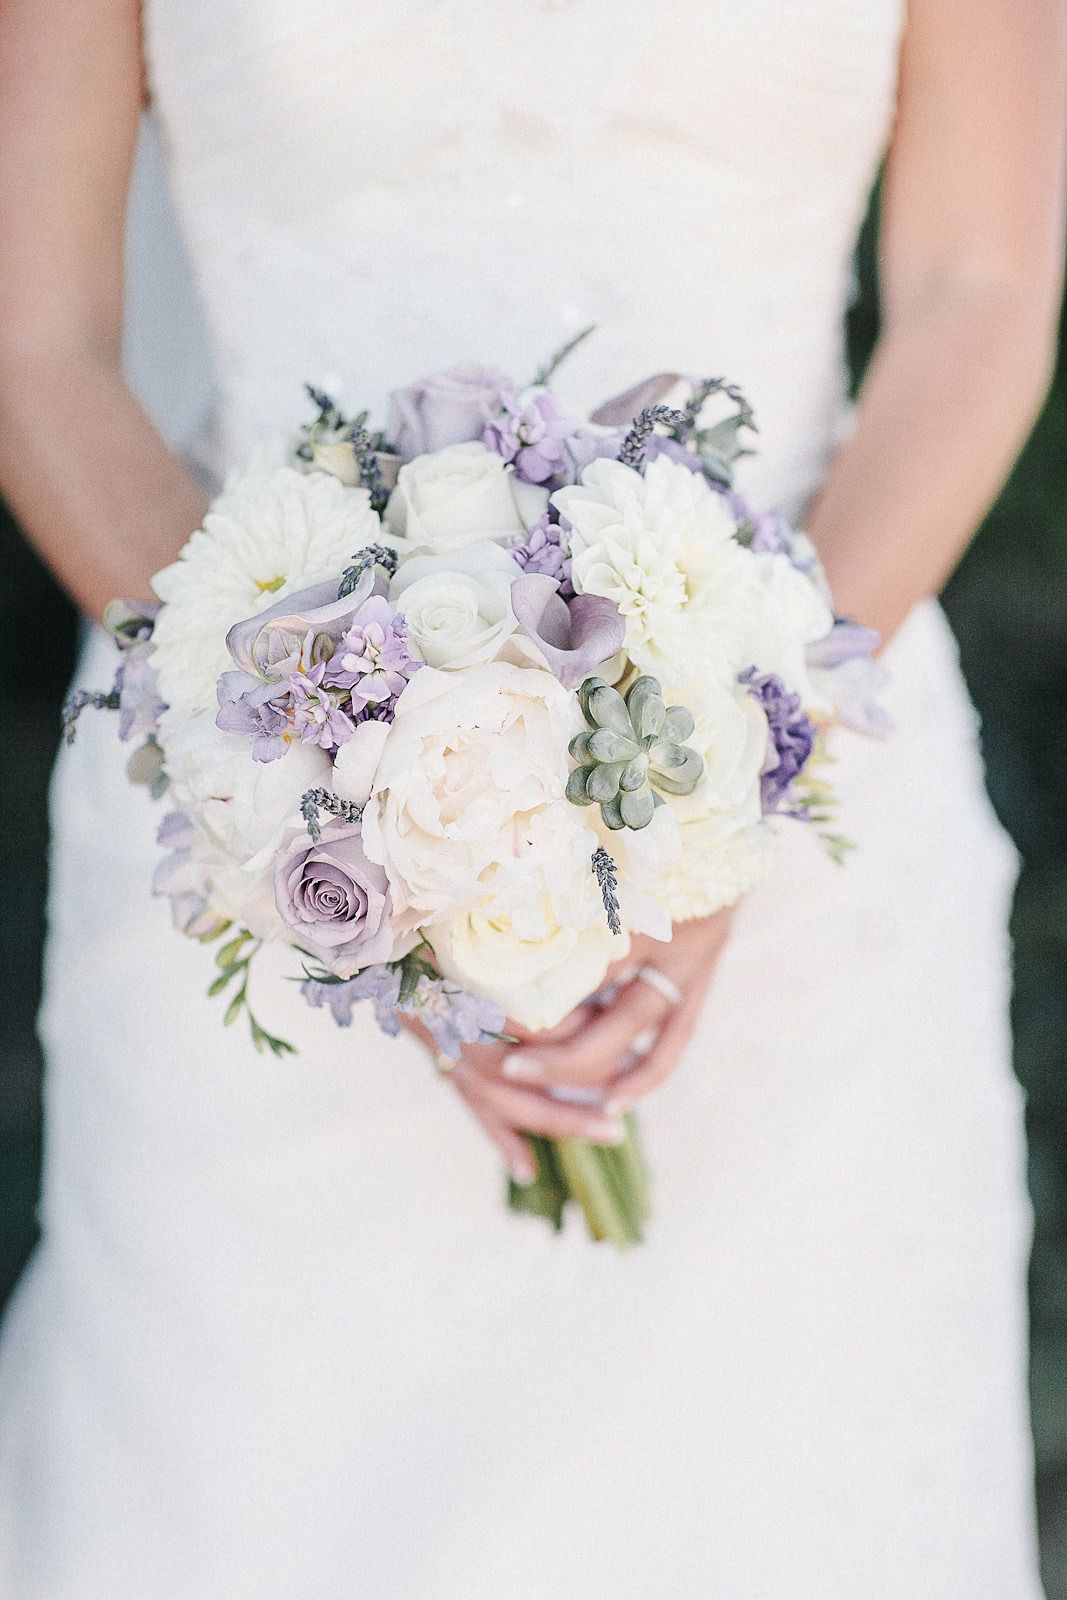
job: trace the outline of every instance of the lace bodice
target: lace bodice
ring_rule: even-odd
[[[891,119],[902,0],[676,0],[654,7],[638,0],[327,0],[146,0],[146,43],[150,76],[180,218],[206,310],[219,378],[216,443],[221,460],[240,459],[261,432],[293,423],[303,380],[343,379],[345,400],[380,410],[387,388],[440,365],[480,358],[522,377],[583,324],[599,325],[561,383],[575,403],[590,403],[660,368],[722,372],[744,384],[760,416],[763,451],[745,470],[750,489],[794,504],[814,485],[825,461],[843,391],[842,328],[854,239]]]

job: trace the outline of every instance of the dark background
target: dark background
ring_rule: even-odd
[[[1032,1272],[1033,1390],[1042,1532],[1050,1600],[1067,1600],[1067,1078],[1067,801],[1067,368],[1063,361],[1043,416],[1007,487],[947,591],[944,602],[960,642],[965,671],[983,722],[989,785],[995,806],[1021,851],[1023,865],[1014,916],[1017,968],[1014,1020],[1017,1071],[1028,1093],[1036,1238]],[[0,1295],[8,1294],[34,1241],[40,1141],[40,1055],[34,1033],[44,921],[47,827],[46,794],[61,701],[74,661],[77,624],[71,608],[0,509],[0,667],[6,722],[0,792]],[[873,222],[867,224],[859,256],[860,293],[849,324],[854,370],[860,372],[878,327],[873,268]]]

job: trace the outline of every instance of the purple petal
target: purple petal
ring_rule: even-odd
[[[589,418],[594,424],[606,426],[628,426],[641,411],[662,401],[669,392],[680,382],[685,381],[685,375],[677,373],[659,373],[644,379],[630,389],[606,401]]]
[[[537,573],[526,573],[512,583],[510,594],[513,614],[564,687],[573,689],[622,648],[625,628],[622,617],[614,603],[605,597],[590,594],[578,596],[568,604],[560,597],[558,580]]]

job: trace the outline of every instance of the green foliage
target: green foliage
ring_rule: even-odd
[[[231,1026],[242,1014],[246,1016],[253,1045],[259,1053],[267,1048],[277,1059],[296,1052],[295,1047],[286,1041],[273,1035],[261,1025],[252,1010],[248,997],[248,984],[251,965],[262,946],[262,941],[254,937],[248,930],[242,929],[225,943],[215,954],[215,964],[219,971],[207,990],[209,998],[217,997],[236,984],[223,1018],[224,1026]],[[225,930],[219,929],[206,936],[203,943],[219,936]]]

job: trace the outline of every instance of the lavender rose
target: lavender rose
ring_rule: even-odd
[[[391,959],[394,944],[388,883],[384,870],[365,856],[359,823],[339,823],[326,826],[317,845],[301,839],[279,854],[275,864],[275,896],[279,912],[298,944],[322,961],[336,975],[347,979],[364,967]]]
[[[464,365],[433,374],[405,388],[394,391],[390,397],[387,434],[390,442],[402,460],[409,461],[420,455],[434,453],[450,445],[478,440],[491,417],[499,410],[501,393],[509,387],[508,379],[498,372],[473,365]]]

